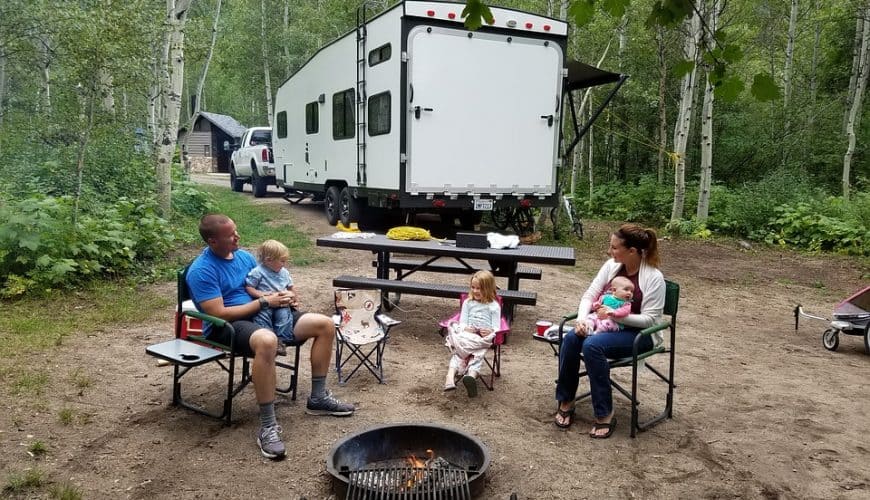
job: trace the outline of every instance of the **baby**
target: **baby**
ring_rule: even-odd
[[[278,355],[286,355],[286,345],[294,342],[293,332],[294,318],[292,307],[298,303],[293,286],[293,281],[286,267],[289,257],[289,251],[286,246],[275,240],[266,240],[258,249],[257,256],[259,263],[257,267],[251,270],[246,278],[246,291],[255,298],[276,293],[290,293],[294,297],[290,307],[268,308],[260,311],[253,320],[257,325],[272,329],[278,338]]]
[[[618,276],[611,281],[609,290],[592,305],[592,312],[586,317],[587,331],[589,335],[600,332],[621,330],[622,326],[616,320],[627,316],[631,311],[631,300],[633,296],[634,284],[626,277]]]

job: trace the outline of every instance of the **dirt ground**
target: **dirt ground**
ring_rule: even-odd
[[[820,340],[825,323],[805,320],[795,333],[793,307],[799,302],[818,314],[829,315],[836,302],[868,283],[868,269],[861,261],[833,256],[809,256],[769,249],[745,249],[730,243],[662,240],[663,272],[682,287],[678,326],[674,417],[633,439],[628,436],[629,404],[616,394],[614,398],[618,427],[610,440],[592,440],[587,435],[591,406],[580,402],[577,423],[567,432],[553,426],[556,361],[548,346],[530,338],[536,319],[556,319],[575,308],[580,294],[603,260],[608,225],[589,223],[590,243],[579,248],[576,267],[544,266],[542,281],[523,281],[521,287],[538,293],[537,307],[519,307],[508,344],[503,347],[502,375],[494,389],[471,401],[462,389],[446,394],[441,389],[448,356],[437,333],[437,319],[450,315],[459,305],[453,300],[407,296],[390,315],[404,322],[394,329],[385,357],[386,385],[366,374],[340,388],[330,374],[330,387],[340,397],[357,403],[359,410],[352,418],[311,417],[303,413],[310,382],[305,362],[297,401],[279,398],[277,409],[288,451],[287,460],[273,463],[261,457],[256,447],[257,411],[251,387],[237,397],[231,427],[169,405],[171,395],[171,367],[159,367],[144,347],[171,338],[172,307],[165,309],[165,321],[121,330],[83,332],[52,351],[31,355],[30,364],[47,368],[50,383],[42,398],[13,398],[4,383],[0,421],[0,469],[6,474],[37,467],[53,482],[73,484],[87,498],[334,498],[324,460],[329,449],[340,437],[381,423],[430,422],[459,428],[480,438],[493,458],[482,498],[506,499],[514,492],[522,499],[629,498],[870,498],[867,383],[870,378],[870,359],[859,336],[842,336],[838,352],[825,351]],[[308,310],[332,313],[331,278],[339,274],[373,274],[368,253],[323,249],[327,261],[291,271]],[[319,206],[291,206],[274,193],[261,202],[284,204],[288,218],[313,237],[332,233]],[[215,404],[220,398],[218,373],[192,380],[191,393]],[[651,414],[663,393],[651,388],[654,381],[644,375],[641,414]],[[26,451],[38,439],[48,446],[45,456],[33,458]],[[57,417],[63,408],[73,410],[73,423],[63,426]],[[94,381],[84,389],[69,381],[79,375]],[[461,276],[432,276],[432,280],[461,280]],[[48,497],[47,489],[23,496]]]

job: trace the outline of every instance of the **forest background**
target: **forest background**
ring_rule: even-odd
[[[493,4],[569,20],[568,56],[631,77],[568,159],[560,175],[585,216],[649,223],[672,235],[705,238],[721,235],[809,250],[870,255],[869,124],[862,119],[870,64],[870,1],[775,0],[502,0]],[[177,164],[176,133],[199,109],[232,116],[247,126],[270,124],[274,90],[322,46],[355,28],[358,2],[339,0],[128,0],[7,0],[0,4],[0,297],[14,298],[28,291],[72,286],[106,276],[149,275],[175,245],[196,240],[191,232],[179,231],[212,207],[209,195],[184,181]],[[576,113],[587,118],[610,90],[605,87],[579,96]],[[469,24],[486,23],[488,12],[480,0],[468,0]],[[369,18],[395,2],[369,1]],[[574,137],[566,127],[566,143]]]

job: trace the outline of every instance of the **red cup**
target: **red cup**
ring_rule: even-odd
[[[550,328],[554,324],[550,321],[540,320],[536,322],[537,334],[539,336],[543,336],[546,330]]]

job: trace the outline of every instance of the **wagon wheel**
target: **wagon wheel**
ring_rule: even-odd
[[[864,337],[865,353],[869,355],[870,355],[870,324],[868,324],[865,328]]]
[[[823,346],[827,349],[831,351],[835,351],[838,347],[839,343],[839,330],[835,328],[829,328],[823,333],[822,340]]]

